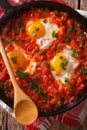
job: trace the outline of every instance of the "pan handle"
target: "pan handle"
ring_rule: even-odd
[[[5,18],[6,14],[8,14],[10,11],[11,13],[11,9],[12,10],[16,7],[11,6],[8,1],[9,0],[0,0],[0,7],[3,8],[4,12],[3,18],[4,16]]]

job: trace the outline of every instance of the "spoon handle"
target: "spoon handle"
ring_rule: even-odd
[[[12,82],[13,86],[18,86],[13,72],[12,69],[12,67],[11,66],[8,58],[4,47],[2,41],[0,37],[0,51],[4,61],[7,69]]]

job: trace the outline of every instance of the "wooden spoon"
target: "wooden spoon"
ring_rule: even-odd
[[[6,66],[10,77],[14,88],[14,113],[16,120],[20,123],[24,125],[27,125],[31,124],[37,119],[38,115],[38,110],[36,106],[32,100],[22,91],[18,85],[13,72],[7,56],[5,51],[1,38],[0,40],[0,51]]]

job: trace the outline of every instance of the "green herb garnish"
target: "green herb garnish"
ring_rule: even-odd
[[[83,65],[81,69],[83,74],[87,75],[87,67],[86,69]]]
[[[32,36],[35,37],[37,36],[37,32],[41,29],[39,27],[35,27],[35,30],[32,31]]]
[[[56,105],[57,108],[61,107],[61,102],[59,100]]]
[[[67,29],[67,33],[71,33],[73,29],[71,28],[73,27]]]
[[[45,98],[46,94],[44,91],[40,90],[39,93],[39,94]]]
[[[61,68],[65,70],[66,65],[68,64],[68,60],[66,59],[64,59],[64,60],[60,65]]]
[[[23,24],[20,20],[20,22],[18,22],[18,27],[19,31],[22,31],[24,28]]]
[[[47,19],[44,19],[43,22],[46,23],[48,22]]]
[[[40,28],[39,27],[35,27],[35,30],[36,32],[40,30]]]
[[[75,58],[79,57],[78,56],[77,50],[75,48],[72,52],[71,56]]]
[[[34,92],[36,92],[40,93],[42,90],[41,89],[41,85],[37,84],[36,84],[33,82],[29,82],[27,85],[28,87],[33,89]]]
[[[28,73],[23,71],[24,70],[17,70],[17,75],[18,73],[19,78],[27,78],[28,77]]]
[[[54,30],[52,33],[52,37],[55,38],[59,37],[58,36],[58,35]]]
[[[66,76],[64,80],[65,83],[69,83],[69,80]]]
[[[17,62],[17,56],[13,57],[12,56],[11,60],[15,65]]]
[[[67,90],[70,91],[71,91],[71,87],[68,87]]]
[[[71,41],[69,37],[66,37],[65,41],[68,43]]]
[[[34,85],[34,83],[32,82],[30,82],[26,85],[30,88],[32,88]]]
[[[8,91],[8,87],[9,83],[8,81],[4,83],[3,88],[4,91]]]
[[[42,63],[43,65],[47,65],[48,64],[47,61],[43,61]]]
[[[73,24],[72,28],[75,30],[77,28],[77,24]]]
[[[63,56],[58,57],[61,59],[63,59]]]
[[[12,46],[13,38],[9,38],[8,42],[10,46]]]
[[[41,86],[37,84],[34,86],[34,87],[33,91],[36,92],[42,91],[41,90]]]

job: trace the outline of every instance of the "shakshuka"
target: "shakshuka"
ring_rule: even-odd
[[[74,101],[78,96],[87,86],[87,34],[84,30],[83,25],[78,21],[70,16],[67,12],[59,11],[55,10],[53,11],[47,8],[43,9],[44,8],[40,8],[36,9],[32,8],[27,11],[25,11],[21,14],[19,14],[14,18],[9,20],[5,26],[0,30],[0,33],[5,49],[11,65],[18,84],[23,91],[34,101],[40,111],[44,111],[57,109],[61,107]],[[9,98],[13,100],[14,96],[14,92],[13,87],[6,68],[1,55],[0,56],[0,89],[2,89],[5,95]]]

